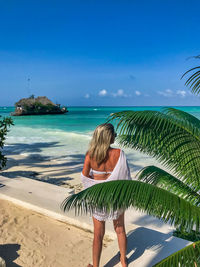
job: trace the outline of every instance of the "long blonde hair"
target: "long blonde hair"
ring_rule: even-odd
[[[105,161],[107,157],[107,153],[110,146],[111,142],[114,142],[115,134],[114,126],[112,124],[108,123],[104,123],[104,124],[99,125],[95,130],[91,141],[89,147],[88,153],[91,159],[94,159],[97,163],[97,165],[99,165]]]

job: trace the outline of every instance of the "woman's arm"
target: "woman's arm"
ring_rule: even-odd
[[[88,154],[88,152],[85,157],[85,159],[83,169],[82,171],[83,175],[87,177],[92,178],[89,174],[90,172],[91,167],[90,162],[90,158]]]

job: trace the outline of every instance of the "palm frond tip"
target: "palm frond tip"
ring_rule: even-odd
[[[199,70],[195,72],[186,80],[185,85],[188,86],[192,89],[191,91],[196,94],[199,94],[200,92],[200,72]],[[200,69],[200,66],[196,66],[198,67],[195,67],[189,70],[182,75],[181,79],[186,75],[191,72],[195,70]]]

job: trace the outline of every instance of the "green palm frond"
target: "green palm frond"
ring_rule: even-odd
[[[198,241],[176,252],[158,263],[153,266],[154,267],[195,267],[199,267],[200,265],[200,241]]]
[[[196,135],[200,134],[200,120],[194,116],[184,111],[177,109],[169,107],[168,107],[161,109],[163,110],[165,114],[173,116],[177,119],[182,120],[188,124],[187,128],[190,129],[192,134],[196,134]]]
[[[190,87],[191,89],[192,87],[192,92],[196,94],[199,94],[200,92],[200,70],[198,70],[196,69],[200,69],[200,66],[196,66],[198,67],[195,67],[191,69],[184,73],[182,77],[181,78],[181,79],[186,75],[191,72],[195,70],[197,70],[196,72],[195,72],[186,80],[185,85]]]
[[[172,110],[164,111],[165,112],[151,111],[125,111],[112,114],[109,119],[117,121],[117,128],[119,131],[118,141],[123,146],[133,148],[150,155],[154,157],[170,170],[175,173],[177,177],[195,188],[200,188],[200,179],[199,175],[200,171],[200,132],[199,128],[195,126],[194,119],[189,118],[184,120],[181,117],[181,111],[176,112],[180,116],[167,114],[167,112],[172,112]]]
[[[169,173],[155,166],[148,166],[140,170],[140,171],[137,175],[138,179],[147,183],[152,184],[159,187],[167,190],[172,193],[173,193],[182,198],[197,206],[200,204],[200,195],[188,186],[178,179]]]
[[[162,112],[149,110],[141,111],[124,111],[112,114],[109,118],[109,120],[115,120],[118,122],[117,127],[120,135],[125,134],[132,134],[132,127],[135,126],[135,128],[141,126],[144,128],[148,127],[153,130],[157,132],[162,132],[166,131],[169,133],[176,132],[180,132],[184,133],[191,134],[196,138],[196,140],[200,141],[200,121],[195,117],[183,111],[173,108],[162,108]]]
[[[97,208],[104,211],[111,212],[121,208],[126,209],[130,207],[135,207],[140,210],[145,212],[162,220],[180,227],[180,225],[189,231],[195,228],[197,232],[200,228],[200,209],[183,199],[168,191],[150,184],[144,183],[139,181],[127,180],[118,180],[98,184],[84,190],[65,199],[61,205],[61,207],[64,211],[75,208],[76,214],[92,212]]]

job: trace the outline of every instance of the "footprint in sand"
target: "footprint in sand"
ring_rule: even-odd
[[[33,239],[35,243],[39,244],[41,246],[48,246],[50,241],[49,242],[49,237],[47,236],[45,232],[44,232],[38,227],[36,228],[32,228],[31,230],[32,234],[36,234],[34,235],[34,239]]]
[[[1,227],[9,221],[9,216],[7,215],[5,216],[4,217],[0,219],[0,225]]]

